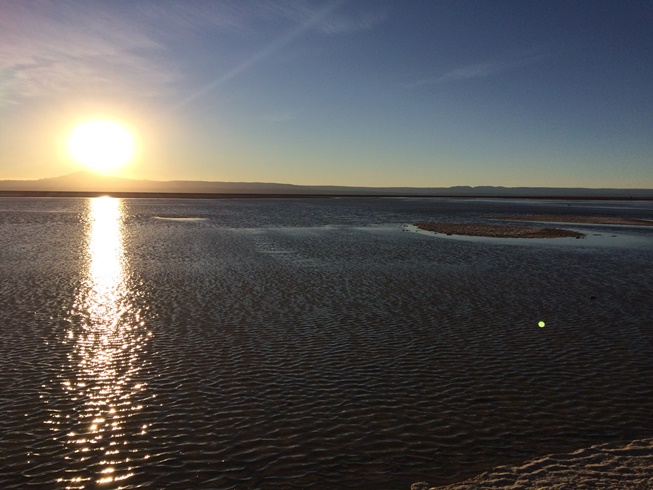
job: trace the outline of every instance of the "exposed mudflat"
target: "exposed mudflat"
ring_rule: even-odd
[[[653,226],[653,221],[640,219],[613,217],[581,216],[559,215],[513,215],[511,216],[490,216],[486,218],[490,219],[516,221],[558,222],[567,223],[581,223],[596,224],[619,225],[646,226]]]
[[[569,230],[554,228],[548,228],[529,226],[518,226],[487,224],[468,223],[418,223],[416,226],[421,230],[450,235],[478,236],[500,238],[554,238],[569,237],[582,238],[585,234]]]

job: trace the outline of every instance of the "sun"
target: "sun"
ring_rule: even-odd
[[[86,121],[74,127],[68,138],[68,152],[72,158],[94,170],[112,170],[123,166],[133,158],[135,150],[135,141],[132,135],[123,125],[110,120],[99,119]]]

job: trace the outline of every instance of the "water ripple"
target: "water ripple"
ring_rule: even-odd
[[[327,205],[316,203],[318,226],[306,226],[307,207],[287,219],[302,226],[254,226],[259,218],[246,214],[259,211],[278,223],[293,208],[228,204],[213,211],[207,203],[164,204],[123,201],[118,214],[108,206],[103,238],[94,243],[90,210],[71,201],[72,211],[58,217],[59,231],[38,216],[10,224],[21,239],[4,241],[0,289],[1,359],[0,480],[5,488],[92,487],[101,481],[104,488],[405,488],[422,478],[434,484],[450,483],[495,467],[601,443],[650,437],[653,402],[651,308],[647,299],[653,290],[651,250],[512,246],[437,239],[403,231],[402,224],[375,225],[381,214],[396,218],[414,207],[369,212],[367,227],[359,222],[363,209],[331,220]],[[203,221],[155,220],[152,216],[198,216]]]

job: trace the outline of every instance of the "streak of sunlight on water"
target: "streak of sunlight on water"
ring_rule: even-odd
[[[87,239],[85,279],[77,295],[71,315],[71,325],[67,333],[67,343],[73,344],[61,380],[61,386],[67,395],[67,401],[75,407],[74,411],[67,410],[65,417],[74,419],[65,421],[68,430],[64,443],[68,449],[66,458],[70,469],[65,477],[58,480],[69,488],[82,488],[89,485],[123,481],[132,476],[136,461],[142,457],[133,442],[147,431],[147,424],[136,427],[129,423],[129,418],[143,407],[133,403],[134,394],[146,390],[146,384],[137,379],[143,364],[142,351],[148,337],[138,310],[132,303],[134,293],[130,288],[127,274],[129,265],[123,250],[122,223],[122,205],[120,200],[111,198],[90,199],[87,214]],[[63,412],[54,409],[50,423],[58,430]]]
[[[585,239],[468,239],[410,232],[415,222],[484,223],[487,216],[526,214],[572,214],[653,219],[652,203],[595,203],[493,200],[389,199],[251,199],[200,200],[162,199],[6,198],[0,206],[0,489],[46,488],[127,489],[145,488],[406,489],[420,479],[434,485],[453,483],[503,465],[546,476],[573,455],[572,471],[583,462],[575,454],[593,458],[607,447],[641,455],[653,435],[653,334],[650,296],[653,289],[653,227],[582,226]],[[635,475],[611,469],[613,475]]]

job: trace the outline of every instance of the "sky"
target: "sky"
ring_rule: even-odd
[[[78,123],[97,117],[121,122],[137,139],[134,160],[112,175],[155,180],[199,180],[330,185],[436,187],[462,185],[653,188],[653,1],[603,0],[440,0],[184,0],[77,1],[69,0],[1,0],[0,5],[0,179],[33,179],[59,176],[84,169],[66,151],[66,137]]]

